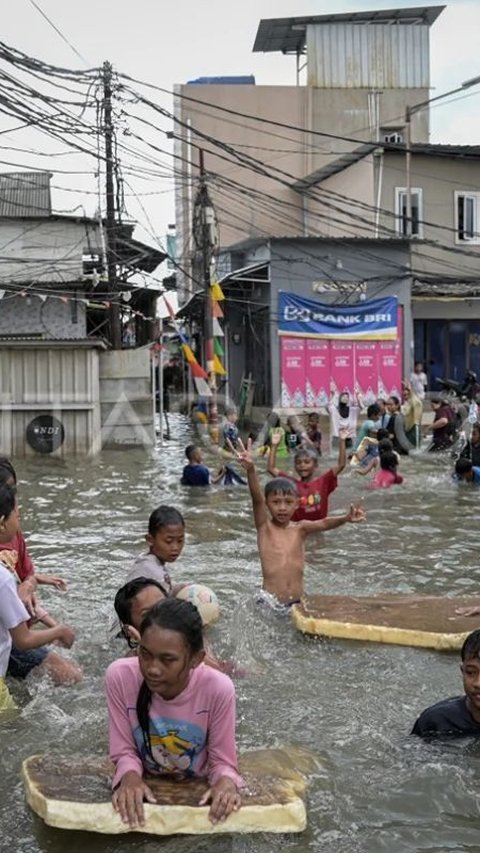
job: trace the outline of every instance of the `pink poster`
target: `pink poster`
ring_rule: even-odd
[[[304,407],[306,403],[305,339],[301,338],[295,338],[281,337],[281,406],[284,408],[297,408]]]
[[[378,396],[384,398],[394,395],[401,399],[402,362],[401,345],[400,341],[377,342],[378,358]]]
[[[352,341],[330,341],[330,368],[331,390],[341,393],[347,390],[352,396],[354,392],[354,377],[353,373],[354,357],[354,345]]]
[[[366,341],[364,342],[355,342],[355,356],[354,360],[355,372],[354,382],[357,390],[365,404],[369,405],[375,401],[377,397],[378,374],[377,361],[377,343],[373,341]]]
[[[325,407],[328,403],[330,395],[330,343],[328,340],[306,339],[306,405],[310,408],[314,408]]]

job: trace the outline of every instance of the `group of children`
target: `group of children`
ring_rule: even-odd
[[[197,607],[179,597],[183,585],[173,582],[169,567],[179,558],[185,543],[185,523],[180,511],[163,505],[150,514],[147,536],[148,551],[136,559],[114,601],[120,634],[126,639],[131,653],[110,664],[106,676],[110,753],[115,769],[112,797],[113,807],[131,828],[145,824],[144,801],[156,802],[145,773],[161,774],[179,780],[194,776],[207,777],[209,787],[198,805],[208,805],[211,823],[225,820],[231,812],[240,809],[245,785],[238,770],[235,740],[235,689],[222,664],[205,643],[202,623]],[[329,497],[347,463],[348,430],[340,428],[337,464],[319,475],[319,423],[312,419],[306,436],[301,436],[293,455],[294,473],[276,468],[284,437],[279,426],[271,425],[267,469],[271,477],[262,491],[257,475],[252,440],[242,443],[232,414],[224,435],[225,449],[245,471],[251,498],[262,574],[262,592],[259,599],[283,615],[302,599],[304,588],[305,541],[309,535],[367,521],[361,502],[340,515],[328,516]],[[53,641],[70,648],[74,640],[73,628],[50,622],[50,627],[32,630],[32,619],[52,619],[39,608],[35,584],[43,582],[65,589],[63,579],[35,576],[20,529],[15,473],[8,460],[0,464],[0,708],[13,706],[5,682],[10,659],[37,651],[39,656],[33,666],[47,666],[63,682],[81,679],[80,668],[48,648]],[[453,733],[480,733],[480,632],[473,633],[462,650],[465,696],[462,700],[425,711],[414,726],[414,734]],[[396,471],[398,460],[388,433],[384,436],[372,416],[372,425],[354,450],[358,469],[375,469],[389,483],[402,481]],[[208,485],[216,480],[204,464],[200,448],[190,444],[182,482],[191,485]]]

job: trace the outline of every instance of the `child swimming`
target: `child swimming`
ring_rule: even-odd
[[[203,455],[201,449],[196,445],[188,445],[185,450],[188,463],[183,469],[181,481],[181,485],[192,486],[207,486],[220,482],[225,473],[225,468],[223,467],[213,474],[203,462]]]
[[[466,482],[476,486],[480,485],[480,466],[474,466],[471,460],[463,457],[462,457],[456,461],[454,477],[459,481]]]
[[[210,803],[209,818],[213,824],[224,820],[241,806],[240,788],[244,784],[238,772],[235,737],[235,692],[233,684],[227,676],[205,665],[202,625],[198,610],[190,603],[175,599],[166,599],[149,610],[141,623],[138,656],[117,660],[108,667],[106,675],[106,691],[108,708],[110,755],[115,767],[112,802],[114,808],[131,828],[144,825],[143,801],[156,802],[155,797],[143,778],[144,771],[180,780],[194,776],[207,778],[210,787],[200,800],[199,805]]]
[[[398,463],[398,454],[392,449],[386,449],[383,453],[380,447],[380,467],[372,481],[369,485],[369,488],[387,488],[396,484],[402,484],[404,480],[403,476],[397,473]]]
[[[426,738],[442,736],[453,737],[480,737],[480,630],[476,630],[469,634],[463,644],[461,651],[461,668],[463,680],[464,695],[451,698],[441,701],[423,711],[415,723],[411,734]]]
[[[346,523],[358,523],[366,520],[366,516],[361,506],[352,506],[349,512],[341,516],[329,517],[313,521],[303,520],[297,523],[292,520],[299,502],[295,482],[284,477],[277,477],[268,482],[263,495],[257,476],[249,443],[245,449],[240,443],[242,449],[238,454],[238,459],[246,471],[252,501],[263,580],[263,590],[276,598],[279,603],[288,607],[299,602],[304,591],[304,568],[305,558],[304,549],[306,537],[317,532],[334,529]]]

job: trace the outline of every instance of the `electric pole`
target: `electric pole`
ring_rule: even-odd
[[[119,306],[117,300],[118,296],[117,285],[116,223],[116,209],[113,170],[113,136],[114,132],[112,118],[112,66],[106,60],[103,65],[104,111],[104,125],[106,172],[107,255],[108,288],[111,305],[109,310],[110,326],[110,339],[113,349],[121,349],[122,342],[121,337],[121,327]]]
[[[204,332],[204,348],[206,368],[210,389],[212,395],[209,400],[209,420],[211,437],[214,442],[218,443],[218,417],[216,376],[214,366],[213,312],[211,294],[211,268],[214,250],[217,244],[217,232],[215,211],[209,195],[206,180],[204,164],[204,152],[199,150],[199,159],[200,184],[195,201],[193,223],[194,221],[194,237],[195,243],[201,254],[202,273],[205,291]]]

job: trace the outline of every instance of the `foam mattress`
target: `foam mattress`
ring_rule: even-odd
[[[223,822],[213,826],[208,819],[208,807],[196,805],[207,787],[203,780],[188,780],[180,783],[146,776],[145,780],[157,798],[158,804],[145,804],[145,826],[131,830],[113,809],[111,802],[111,782],[113,767],[106,759],[35,755],[26,759],[21,767],[27,802],[35,813],[51,826],[65,829],[89,831],[108,834],[119,834],[133,831],[159,835],[184,834],[251,833],[258,832],[285,833],[300,832],[306,827],[306,813],[304,803],[300,796],[305,787],[304,776],[277,750],[261,750],[245,754],[240,761],[240,768],[249,790],[242,798],[242,808]]]
[[[459,650],[467,635],[480,625],[480,617],[466,617],[455,614],[458,608],[480,604],[480,598],[454,598],[434,596],[383,594],[376,596],[347,596],[305,595],[301,603],[292,607],[292,618],[297,629],[306,634],[354,640],[422,647],[440,650]]]

